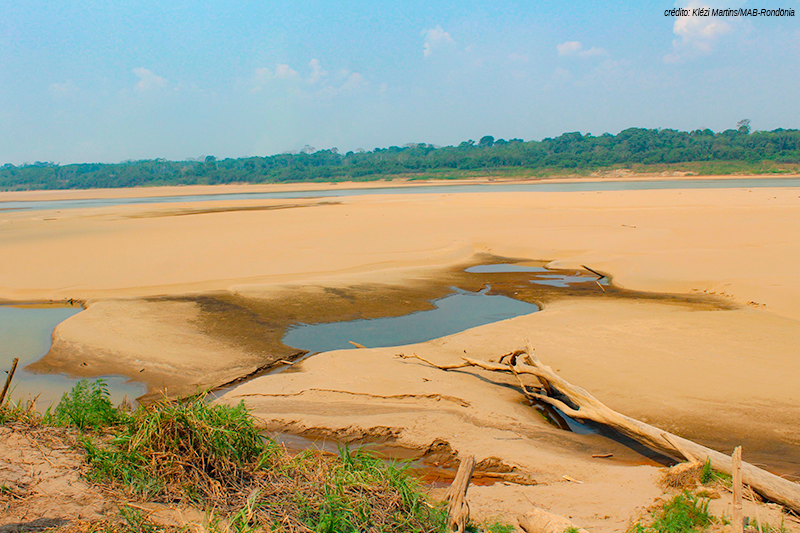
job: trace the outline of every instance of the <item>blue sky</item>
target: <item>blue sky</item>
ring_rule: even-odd
[[[132,159],[251,156],[299,150],[305,145],[344,151],[420,142],[448,145],[489,134],[499,138],[541,139],[570,131],[598,134],[634,127],[724,130],[749,117],[755,129],[800,128],[800,0],[590,2],[408,1],[309,2],[140,0],[122,2],[54,0],[0,0],[0,162],[115,162]],[[795,18],[665,17],[663,10],[683,5],[795,9]]]

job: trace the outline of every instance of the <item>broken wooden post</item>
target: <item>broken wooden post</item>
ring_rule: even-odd
[[[19,361],[19,358],[14,358],[12,364],[11,368],[9,372],[3,388],[2,393],[0,393],[0,406],[2,406],[7,392],[14,375],[17,365]]]
[[[742,502],[743,485],[742,480],[742,462],[741,458],[742,454],[742,450],[741,446],[737,446],[734,450],[732,456],[732,471],[731,469],[732,479],[733,505],[732,510],[732,533],[743,533],[744,530]]]
[[[455,531],[459,533],[464,533],[469,519],[469,507],[466,501],[466,495],[475,467],[475,457],[470,455],[462,459],[455,477],[444,498],[448,505],[448,526],[451,531]]]

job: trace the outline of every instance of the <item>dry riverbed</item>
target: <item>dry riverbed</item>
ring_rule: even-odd
[[[0,297],[9,300],[80,299],[88,308],[57,327],[52,350],[35,368],[81,375],[121,373],[176,394],[224,384],[297,354],[279,341],[290,323],[384,316],[426,309],[452,285],[475,291],[485,286],[486,276],[466,276],[464,266],[498,257],[551,261],[550,268],[579,269],[582,264],[612,276],[619,289],[591,286],[555,297],[511,276],[493,278],[492,291],[540,304],[544,310],[414,346],[330,352],[316,355],[279,374],[259,377],[228,391],[219,402],[245,401],[270,429],[334,437],[342,441],[384,440],[425,451],[435,441],[535,480],[535,486],[502,482],[470,489],[477,512],[521,512],[534,504],[548,508],[596,531],[617,531],[660,496],[656,464],[599,435],[567,433],[551,425],[502,378],[477,371],[442,372],[395,356],[413,352],[440,362],[455,362],[462,355],[494,360],[530,338],[540,357],[568,380],[583,387],[615,409],[727,452],[736,444],[744,444],[746,458],[789,476],[800,476],[800,404],[796,348],[800,343],[800,280],[791,275],[800,262],[800,190],[787,188],[514,194],[510,193],[370,196],[292,201],[261,200],[24,213],[0,212]],[[596,453],[614,453],[611,459],[592,458]]]

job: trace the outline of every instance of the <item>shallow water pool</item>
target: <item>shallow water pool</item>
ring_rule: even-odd
[[[317,324],[303,324],[290,328],[282,340],[283,344],[312,352],[317,352],[353,348],[352,341],[370,348],[396,346],[424,342],[486,324],[535,312],[540,309],[535,305],[499,295],[488,295],[488,288],[478,292],[472,292],[455,289],[455,293],[432,302],[436,309],[417,312],[401,316]]]
[[[37,374],[26,371],[25,367],[45,355],[51,346],[53,329],[61,322],[81,311],[81,307],[68,307],[21,305],[19,306],[0,306],[0,374],[1,388],[14,357],[20,358],[11,386],[10,397],[12,401],[20,400],[24,402],[37,397],[37,408],[41,411],[58,403],[62,395],[70,390],[78,380],[62,374]],[[116,404],[126,398],[131,401],[146,392],[146,388],[143,384],[132,382],[121,376],[107,376],[102,378],[108,384],[112,402]]]

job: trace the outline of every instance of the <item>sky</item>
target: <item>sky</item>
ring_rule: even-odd
[[[345,151],[423,142],[446,146],[485,136],[538,140],[574,131],[593,134],[616,133],[629,127],[726,130],[747,117],[756,131],[800,127],[800,0],[570,1],[337,1],[80,0],[0,0],[0,164],[50,161],[63,164],[164,158],[178,160],[214,155],[219,158],[269,155],[311,147]],[[671,17],[663,12],[681,6],[697,7],[794,9],[795,17]]]

